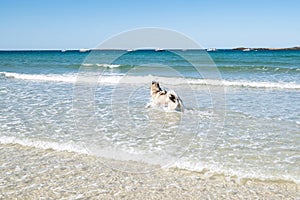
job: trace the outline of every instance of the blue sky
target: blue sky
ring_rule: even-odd
[[[241,46],[256,47],[279,47],[300,46],[300,0],[253,0],[249,1],[219,0],[193,0],[189,1],[169,0],[108,0],[104,1],[98,0],[28,0],[24,1],[14,0],[0,0],[0,49],[67,49],[92,48],[111,36],[123,31],[141,27],[158,27],[176,30],[192,38],[202,46],[206,48],[214,47],[221,48],[229,48]]]

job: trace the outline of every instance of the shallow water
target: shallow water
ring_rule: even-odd
[[[218,81],[203,77],[194,69],[175,55],[164,52],[143,51],[127,54],[117,60],[113,64],[103,63],[88,57],[87,53],[69,52],[0,52],[0,111],[0,142],[7,144],[18,144],[40,148],[50,148],[60,151],[64,150],[120,160],[130,160],[159,165],[163,167],[176,167],[196,171],[209,171],[214,174],[221,174],[243,178],[252,178],[264,180],[286,180],[299,183],[300,175],[298,168],[300,164],[300,117],[299,113],[300,107],[300,66],[299,62],[300,52],[242,52],[224,51],[212,53],[211,56],[218,68],[222,79]],[[158,80],[164,88],[175,90],[181,97],[185,105],[185,112],[167,112],[161,108],[146,109],[145,105],[149,102],[149,85],[152,80]],[[96,52],[105,61],[116,52]],[[193,62],[197,63],[197,55],[194,51],[185,53]],[[82,70],[82,67],[89,72],[81,83],[78,70]],[[119,170],[135,172],[135,169],[125,167]],[[155,170],[151,167],[144,172]],[[111,165],[114,169],[120,167]]]

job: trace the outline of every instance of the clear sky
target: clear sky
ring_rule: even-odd
[[[94,0],[0,0],[0,49],[66,49],[93,48],[109,37],[123,31],[141,27],[156,27],[172,29],[180,32],[192,38],[202,46],[206,48],[214,47],[219,48],[229,48],[242,46],[253,47],[281,47],[300,46],[300,0],[294,0],[189,0]]]

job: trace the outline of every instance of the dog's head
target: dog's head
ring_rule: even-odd
[[[161,91],[162,89],[160,87],[159,82],[153,81],[152,80],[151,87],[151,91],[155,93]]]

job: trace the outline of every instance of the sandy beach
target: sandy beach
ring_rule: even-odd
[[[0,39],[0,200],[38,200],[43,199],[84,200],[88,199],[169,200],[300,200],[300,64],[299,15],[300,1],[155,1],[32,1],[5,1],[0,1],[1,34]]]
[[[206,172],[198,173],[175,169],[161,169],[158,167],[152,172],[139,174],[137,173],[127,173],[112,169],[108,166],[110,162],[114,162],[114,167],[116,164],[136,167],[143,167],[143,164],[134,162],[125,162],[109,160],[86,155],[67,152],[60,152],[49,149],[45,150],[17,145],[6,145],[0,144],[0,199],[300,199],[299,192],[300,186],[294,183],[288,182],[267,182],[255,180],[238,180],[233,177],[227,178],[222,175],[215,175],[211,176]]]

